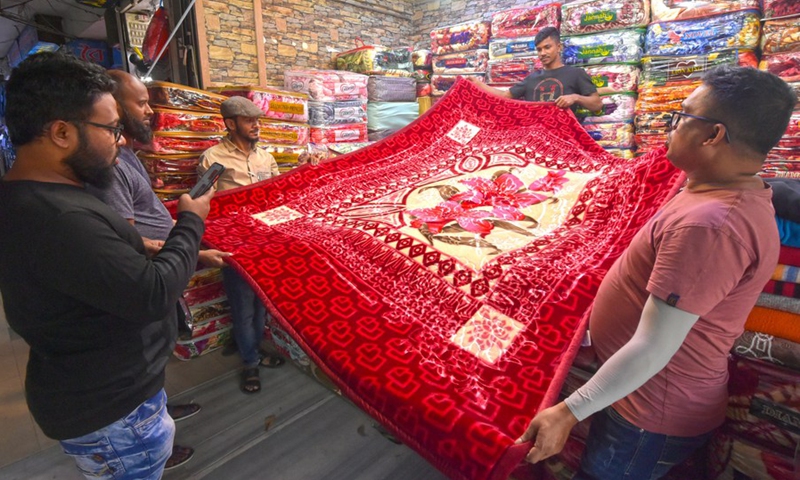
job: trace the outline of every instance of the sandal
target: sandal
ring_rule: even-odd
[[[240,387],[243,392],[249,394],[258,393],[261,389],[261,384],[259,376],[259,372],[258,368],[245,368],[242,373],[242,382]]]
[[[197,414],[201,410],[201,406],[196,403],[190,403],[186,404],[176,405],[167,404],[167,408],[168,414],[172,417],[175,422],[189,418]]]
[[[174,445],[172,449],[172,455],[168,459],[165,465],[164,470],[169,470],[175,468],[184,464],[190,460],[193,456],[195,452],[193,448],[189,447],[185,447]]]
[[[261,358],[258,365],[267,368],[277,368],[285,364],[285,360],[282,356],[270,354],[262,354]]]

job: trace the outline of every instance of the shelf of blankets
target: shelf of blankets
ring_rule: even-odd
[[[259,119],[259,139],[264,142],[275,144],[298,145],[306,145],[310,140],[309,125],[285,121],[279,121],[267,119],[263,117]]]
[[[308,102],[309,98],[306,94],[272,88],[265,88],[254,86],[225,86],[221,87],[213,87],[212,90],[226,96],[241,96],[249,99],[261,109],[267,119],[300,123],[308,123]]]
[[[492,39],[508,39],[524,37],[533,37],[542,29],[549,26],[559,29],[561,25],[561,1],[542,5],[530,5],[501,11],[493,14],[491,20],[491,33]]]
[[[311,143],[320,144],[337,143],[368,142],[368,135],[367,122],[362,123],[346,124],[312,127],[310,129],[310,135]]]
[[[522,81],[529,75],[535,71],[542,69],[541,63],[537,56],[516,58],[504,60],[497,60],[489,61],[487,66],[486,79],[487,83],[493,86],[498,85],[513,85]]]
[[[591,34],[609,31],[645,27],[650,21],[650,0],[582,0],[564,3],[561,8],[562,13],[561,33],[566,36],[573,35]]]
[[[208,352],[230,341],[230,327],[231,323],[228,304],[222,283],[221,268],[204,268],[197,271],[191,278],[183,295],[192,315],[192,331],[184,337],[180,338],[173,353],[177,357],[182,360],[187,360]]]
[[[357,48],[337,54],[335,58],[335,69],[370,75],[389,75],[409,77],[413,74],[412,47],[389,47],[378,45],[365,45],[361,38],[356,38]]]
[[[800,16],[790,18],[767,20],[764,24],[761,44],[763,57],[759,68],[769,71],[779,76],[789,83],[800,97]]]
[[[367,99],[357,99],[355,100],[350,100],[331,102],[319,102],[315,101],[309,102],[309,122],[311,127],[320,127],[336,125],[343,125],[359,123],[363,123],[367,121]],[[408,80],[413,81],[410,77]]]
[[[489,22],[478,20],[474,20],[453,25],[435,29],[430,32],[431,46],[431,51],[433,55],[441,55],[478,49],[487,48],[489,43],[491,26]]]
[[[157,81],[147,83],[150,105],[174,109],[187,110],[203,111],[219,113],[221,103],[229,97],[226,96],[182,85],[167,82]]]
[[[409,124],[418,118],[419,114],[419,104],[415,101],[410,102],[370,102],[368,105],[368,120],[367,124],[368,132],[368,140],[373,141],[380,140],[396,132]]]
[[[474,78],[485,83],[485,74],[457,75],[435,74],[432,77],[432,97],[440,97],[446,93],[455,83],[459,77],[470,78]]]
[[[417,97],[417,82],[415,78],[406,77],[369,76],[368,85],[368,102],[415,102]]]
[[[289,70],[284,73],[284,88],[289,91],[307,94],[310,101],[325,102],[332,102],[354,100],[366,100],[368,96],[367,85],[369,76],[356,73],[332,70],[311,70]]]
[[[433,74],[446,74],[450,75],[469,74],[485,74],[490,56],[489,50],[485,48],[479,49],[454,53],[443,55],[434,55],[432,62]]]
[[[220,134],[224,133],[226,129],[222,116],[218,113],[184,110],[160,107],[152,107],[153,114],[150,120],[150,127],[155,132],[172,132],[211,133]]]
[[[639,64],[644,51],[643,45],[645,30],[641,29],[632,29],[630,30],[622,30],[585,35],[564,37],[562,41],[563,48],[562,59],[564,64],[580,66],[606,64]]]
[[[693,55],[704,54],[731,49],[743,49],[754,50],[759,45],[760,25],[760,11],[752,9],[706,16],[691,19],[667,21],[653,23],[648,26],[645,38],[645,55],[670,56]]]
[[[299,156],[308,151],[308,145],[297,145],[275,144],[271,144],[260,141],[257,146],[265,150],[275,158],[280,173],[286,173],[299,165]]]

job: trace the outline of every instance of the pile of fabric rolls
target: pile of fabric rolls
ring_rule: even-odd
[[[308,121],[308,98],[306,94],[281,90],[274,88],[265,88],[254,86],[227,86],[212,89],[226,96],[242,96],[249,99],[262,110],[263,115],[259,120],[259,147],[264,149],[274,157],[278,165],[280,173],[284,173],[297,166],[299,156],[306,151],[310,136]]]
[[[773,202],[781,238],[779,262],[771,279],[765,287],[747,320],[744,333],[738,338],[732,350],[730,393],[726,423],[713,439],[709,448],[709,478],[720,480],[747,478],[763,480],[788,480],[800,477],[800,465],[797,461],[800,448],[800,320],[800,209],[800,180],[785,178],[767,179],[773,189]]]
[[[431,79],[432,93],[434,97],[442,96],[455,82],[459,76],[472,77],[485,82],[485,74],[489,58],[488,49],[490,34],[490,23],[478,20],[435,29],[430,32],[433,74]]]
[[[789,83],[800,96],[800,2],[784,0],[764,0],[764,23],[761,42],[761,48],[763,54],[759,68],[779,76]],[[793,115],[789,127],[777,147],[772,150],[764,167],[763,176],[800,178],[800,103]]]
[[[593,112],[580,107],[576,112],[590,135],[611,153],[624,158],[632,158],[634,150],[634,110],[637,97],[642,52],[643,28],[650,21],[649,0],[586,0],[562,5],[562,22],[561,33],[564,37],[564,64],[582,66],[590,76],[597,87],[603,103],[601,110]]]
[[[536,34],[542,29],[548,26],[560,28],[561,22],[561,3],[551,3],[550,4],[521,7],[498,12],[492,15],[491,26],[492,37],[489,43],[489,60],[486,71],[486,82],[495,88],[507,88],[523,80],[531,73],[542,68],[538,57],[534,40]]]
[[[198,158],[205,150],[219,143],[224,135],[225,127],[219,112],[220,105],[227,97],[222,95],[166,82],[151,82],[147,86],[154,114],[151,120],[151,127],[154,133],[153,140],[150,144],[135,143],[134,147],[138,150],[137,155],[143,163],[150,176],[153,189],[157,196],[164,201],[172,200],[189,191],[196,182]]]

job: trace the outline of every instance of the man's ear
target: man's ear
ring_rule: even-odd
[[[711,135],[702,143],[705,145],[720,145],[726,142],[726,127],[722,124],[715,124],[712,131]]]
[[[235,130],[236,128],[236,123],[234,118],[225,118],[224,121],[225,126],[230,130]]]
[[[78,137],[78,131],[76,127],[68,122],[61,120],[56,120],[51,123],[45,131],[45,136],[56,146],[63,149],[70,149]]]

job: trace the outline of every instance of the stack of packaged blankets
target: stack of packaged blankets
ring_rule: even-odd
[[[182,332],[172,353],[181,360],[189,360],[214,350],[230,342],[232,334],[231,330],[232,326],[230,314],[230,308],[223,288],[221,270],[217,268],[205,268],[197,271],[192,277],[183,295],[188,306],[191,319],[191,332]]]
[[[134,147],[138,150],[137,154],[150,175],[153,189],[157,196],[164,201],[172,200],[189,191],[197,180],[197,165],[199,156],[206,150],[220,142],[225,134],[225,126],[219,111],[220,105],[227,97],[221,95],[167,82],[151,82],[147,86],[154,114],[151,120],[151,127],[154,133],[153,141],[149,144],[135,143]]]
[[[594,112],[580,107],[576,112],[590,135],[611,153],[626,158],[633,158],[634,140],[634,115],[640,72],[640,63],[643,51],[644,27],[650,22],[650,0],[584,0],[584,1],[565,3],[562,7],[563,62],[568,65],[583,66],[597,87],[602,100],[602,109]]]
[[[785,480],[800,478],[800,327],[800,215],[800,180],[778,178],[767,180],[773,188],[773,202],[781,235],[779,263],[747,320],[744,333],[734,344],[729,385],[730,395],[726,423],[712,441],[709,451],[709,464],[710,478],[720,480],[738,479]]]
[[[368,75],[345,71],[327,70],[291,70],[284,73],[284,86],[286,90],[302,93],[308,95],[308,122],[310,126],[310,149],[314,149],[316,145],[322,144],[364,142],[368,141],[367,123]]]
[[[432,93],[431,79],[432,77],[432,54],[430,50],[426,49],[412,51],[412,60],[414,73],[413,75],[416,80],[417,100],[420,105],[420,114],[424,113],[430,108],[431,104],[430,100]]]
[[[789,83],[800,96],[800,1],[780,0],[764,0],[764,23],[761,42],[761,47],[763,55],[759,67],[779,76]],[[768,156],[762,175],[767,176],[800,178],[800,105],[798,105],[786,134]]]
[[[262,110],[263,115],[259,120],[260,139],[258,146],[264,149],[274,157],[278,166],[280,173],[284,173],[297,166],[299,156],[306,151],[310,140],[308,95],[301,93],[285,91],[274,88],[264,88],[252,86],[226,86],[213,89],[227,96],[242,96],[249,99]]]
[[[715,0],[679,3],[666,0],[652,0],[651,6],[653,19],[647,30],[643,63],[643,75],[636,107],[636,132],[637,154],[643,154],[663,146],[667,136],[667,123],[671,112],[682,109],[681,104],[700,83],[704,73],[714,67],[724,64],[735,64],[752,67],[757,66],[757,58],[754,52],[758,46],[760,10],[759,0]]]
[[[459,76],[472,77],[484,82],[489,59],[490,23],[483,21],[472,21],[440,28],[430,31],[433,73],[431,82],[432,86],[432,96],[437,97],[443,96],[455,82]]]
[[[492,15],[491,26],[492,37],[489,43],[489,60],[486,71],[486,80],[489,85],[499,89],[505,89],[523,80],[531,73],[542,68],[541,64],[538,58],[534,39],[536,34],[543,28],[550,26],[560,29],[561,19],[561,3],[551,3],[546,5],[521,7],[499,12]]]

